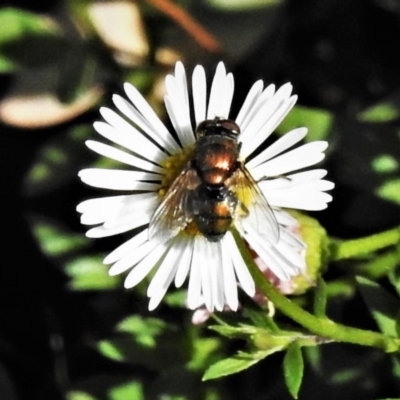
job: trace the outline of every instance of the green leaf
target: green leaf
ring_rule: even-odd
[[[208,368],[204,375],[202,379],[204,381],[214,379],[233,374],[237,373],[246,369],[257,363],[269,355],[275,353],[281,349],[272,349],[267,351],[259,351],[252,353],[239,352],[238,354],[230,358],[219,361]]]
[[[378,196],[384,199],[400,205],[400,178],[395,178],[397,179],[392,179],[388,180],[381,185],[377,190],[377,192],[376,192]]]
[[[117,326],[117,331],[130,334],[134,337],[135,341],[145,347],[154,348],[156,345],[156,341],[157,337],[163,333],[168,327],[166,323],[160,319],[154,318],[143,318],[139,316],[131,316],[121,321]]]
[[[109,392],[109,400],[125,400],[129,399],[136,400],[143,400],[145,399],[143,390],[142,383],[138,382],[129,382],[122,384],[112,388]]]
[[[315,289],[314,296],[314,301],[313,308],[314,314],[318,317],[326,317],[327,292],[327,287],[322,277],[319,277],[317,281],[317,285]]]
[[[300,345],[294,341],[288,348],[284,358],[283,364],[284,370],[284,376],[286,384],[291,395],[296,399],[297,399],[300,388],[302,382],[304,369],[304,364]]]
[[[386,103],[381,103],[373,106],[365,110],[358,115],[358,119],[363,122],[384,123],[389,122],[395,120],[399,118],[400,114],[399,110],[392,104]]]
[[[44,220],[38,217],[30,216],[29,220],[31,228],[36,239],[43,253],[50,257],[57,257],[66,255],[88,247],[91,243],[87,238],[80,234],[76,234],[72,232],[67,228],[62,226],[58,222],[50,220]]]
[[[240,327],[225,325],[212,325],[214,326],[209,326],[209,329],[213,330],[224,336],[228,337],[229,338],[242,338],[257,333],[258,329],[256,327],[248,325],[238,326]]]
[[[188,365],[188,368],[194,371],[204,371],[205,366],[210,365],[210,358],[214,355],[221,345],[221,341],[217,338],[209,337],[211,338],[204,338],[198,337],[193,342],[193,348],[192,353],[191,360]]]
[[[390,293],[375,282],[358,275],[357,280],[361,294],[371,314],[381,331],[386,335],[394,337],[398,337],[396,320],[397,320],[400,302]]]
[[[69,286],[74,290],[80,291],[93,290],[108,290],[120,287],[121,281],[120,277],[116,276],[109,276],[108,271],[109,267],[102,263],[103,256],[99,255],[92,255],[90,256],[83,256],[67,262],[65,265],[65,271],[71,279]]]
[[[265,310],[246,307],[244,310],[244,314],[250,318],[250,319],[256,327],[263,328],[272,332],[276,333],[280,331],[279,327],[278,326],[275,322],[272,317],[269,316]]]
[[[282,135],[293,129],[301,127],[308,127],[308,133],[305,139],[306,141],[325,140],[327,139],[331,130],[333,122],[333,115],[325,110],[305,107],[303,106],[295,106],[292,110],[277,128],[278,134]]]
[[[384,174],[385,173],[392,173],[399,169],[399,162],[392,156],[388,154],[383,154],[375,157],[372,162],[372,167],[375,172]]]

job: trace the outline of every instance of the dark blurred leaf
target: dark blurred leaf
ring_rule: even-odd
[[[388,103],[381,103],[369,108],[358,115],[358,119],[361,121],[366,122],[383,123],[392,121],[398,119],[400,116],[400,111],[395,105]]]
[[[303,377],[304,367],[303,357],[302,355],[301,348],[297,342],[293,342],[288,348],[284,358],[283,364],[285,381],[290,393],[293,397],[297,399]]]
[[[275,322],[272,317],[269,316],[265,310],[246,307],[244,311],[245,315],[248,316],[255,326],[269,330],[272,332],[279,332],[280,330],[278,326]]]
[[[73,390],[68,393],[66,399],[69,400],[96,400],[99,399],[89,394],[82,391],[77,391]]]
[[[210,360],[221,346],[221,341],[217,338],[207,338],[197,337],[193,342],[193,350],[191,360],[188,365],[188,368],[195,371],[204,371],[206,366],[210,365]]]
[[[88,247],[90,245],[90,241],[82,235],[74,233],[56,221],[46,220],[41,219],[43,218],[31,216],[29,220],[34,235],[43,253],[50,257],[58,257],[73,253]]]
[[[382,198],[400,205],[400,178],[396,178],[398,179],[394,179],[388,180],[381,185],[377,190],[377,195]]]
[[[376,322],[380,330],[386,335],[396,337],[398,336],[396,325],[396,321],[400,307],[400,301],[378,284],[363,277],[359,276],[357,280],[361,294],[372,316]]]
[[[78,125],[66,134],[61,134],[52,138],[42,146],[35,158],[32,166],[25,177],[23,189],[25,193],[30,196],[37,196],[42,195],[64,186],[77,179],[77,174],[80,169],[88,164],[94,157],[87,149],[84,143],[93,133],[93,127],[86,125]]]
[[[240,352],[236,355],[230,358],[219,361],[208,368],[203,377],[203,381],[217,378],[237,373],[244,370],[249,368],[263,359],[269,355],[281,350],[280,348],[276,348],[270,350],[251,353]]]
[[[124,333],[127,333],[132,335],[137,343],[143,345],[141,346],[152,348],[156,346],[157,342],[157,337],[163,333],[168,327],[166,323],[163,320],[155,318],[143,318],[139,316],[131,316],[121,321],[117,326],[117,331]]]
[[[25,67],[30,68],[48,63],[62,54],[65,43],[61,36],[60,32],[55,23],[48,17],[38,15],[14,8],[5,8],[0,10],[0,58],[2,61],[0,64],[0,72],[8,72],[12,70],[16,67]]]
[[[282,135],[293,129],[301,127],[308,127],[308,133],[305,139],[306,141],[325,140],[329,139],[329,135],[333,121],[333,115],[325,110],[300,106],[295,106],[278,127],[277,132]]]
[[[242,338],[250,335],[254,335],[259,329],[255,327],[248,325],[238,326],[240,327],[225,325],[212,325],[214,326],[209,326],[209,329],[211,329],[219,333],[220,334],[229,338]]]
[[[399,163],[392,155],[388,154],[385,154],[381,155],[377,155],[373,161],[372,162],[372,167],[375,172],[382,174],[389,174],[394,172],[398,170],[399,168]]]
[[[118,386],[114,386],[109,392],[108,395],[110,400],[145,400],[142,384],[139,382],[128,382],[122,384]]]

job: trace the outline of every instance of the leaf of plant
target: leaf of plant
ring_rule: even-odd
[[[318,317],[326,317],[327,292],[327,287],[322,277],[318,277],[317,284],[316,289],[315,287],[314,298],[313,308],[314,314]]]
[[[299,390],[302,382],[304,369],[304,365],[303,358],[300,345],[296,342],[292,342],[294,343],[290,344],[285,355],[283,363],[285,381],[289,391],[292,396],[297,400]]]
[[[111,400],[124,400],[129,399],[140,400],[144,400],[144,392],[142,383],[138,382],[127,382],[116,386],[109,390],[108,398]]]
[[[283,134],[293,129],[304,126],[308,127],[308,133],[305,139],[306,141],[323,140],[328,138],[333,122],[333,115],[327,111],[322,109],[310,108],[302,106],[295,106],[285,119],[282,122],[277,129],[278,134]]]
[[[278,326],[273,319],[273,318],[268,315],[267,314],[265,310],[259,309],[250,308],[246,307],[244,310],[246,316],[250,318],[254,325],[260,328],[263,328],[272,332],[276,333],[280,331],[279,327]]]
[[[214,379],[225,376],[233,374],[247,369],[271,354],[272,354],[282,349],[280,348],[276,348],[265,351],[259,351],[252,353],[239,352],[238,354],[232,357],[219,361],[208,368],[204,375],[202,379],[204,381]]]
[[[226,337],[234,339],[235,338],[243,338],[243,337],[255,334],[257,332],[257,328],[256,327],[245,325],[247,326],[240,326],[218,325],[212,325],[214,326],[209,326],[209,329],[213,330]]]
[[[102,263],[103,255],[91,255],[89,256],[82,256],[69,261],[65,265],[65,271],[71,279],[68,285],[74,290],[80,291],[101,290],[109,290],[121,287],[121,279],[116,276],[110,276],[108,273],[108,267]]]
[[[397,337],[398,335],[396,328],[396,320],[397,320],[400,302],[390,293],[375,282],[363,277],[359,276],[356,278],[362,296],[371,314],[381,331],[385,334],[390,336]]]
[[[55,59],[62,54],[66,42],[62,37],[54,21],[49,18],[15,8],[8,7],[0,10],[0,55],[3,61],[0,65],[0,72],[9,72],[15,68],[23,66],[29,68],[46,64]]]
[[[398,119],[400,115],[399,109],[393,104],[388,103],[390,102],[386,102],[384,103],[380,103],[373,106],[365,110],[358,115],[358,119],[363,122],[384,123],[392,121]]]

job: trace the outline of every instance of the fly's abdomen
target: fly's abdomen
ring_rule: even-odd
[[[192,191],[190,198],[192,217],[199,231],[210,241],[217,241],[221,239],[231,226],[232,220],[232,215],[236,207],[237,200],[227,187],[223,186],[216,188],[212,188],[203,184]]]

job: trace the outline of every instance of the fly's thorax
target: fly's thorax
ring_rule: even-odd
[[[238,151],[237,141],[229,137],[218,135],[212,135],[199,138],[193,154],[192,163],[202,181],[209,185],[221,185],[230,177],[237,167]]]

